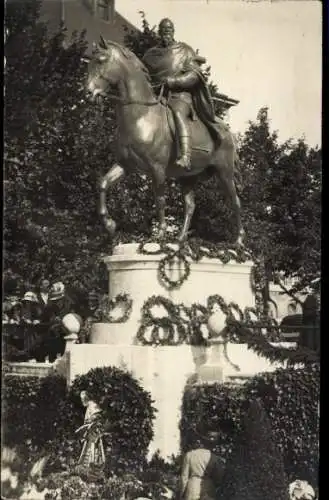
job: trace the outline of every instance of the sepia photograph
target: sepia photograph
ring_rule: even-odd
[[[4,5],[4,35],[2,335],[1,500],[320,500],[319,479],[322,159],[322,61],[323,3],[319,0],[5,0]]]

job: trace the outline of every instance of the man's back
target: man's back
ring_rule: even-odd
[[[185,500],[192,500],[209,498],[215,498],[216,492],[216,488],[221,481],[224,471],[224,464],[218,456],[204,448],[198,448],[187,453],[184,460],[183,471],[188,479],[185,495]]]

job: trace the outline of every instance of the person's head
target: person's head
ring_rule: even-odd
[[[22,303],[20,302],[14,302],[11,309],[11,314],[12,318],[16,318],[16,319],[21,317],[22,309]]]
[[[288,315],[294,315],[296,312],[296,304],[294,303],[290,303],[288,306]]]
[[[95,311],[96,310],[98,306],[99,300],[98,294],[95,292],[90,292],[88,295],[88,306],[91,311]]]
[[[24,306],[30,306],[38,302],[38,300],[36,296],[33,292],[29,291],[24,294],[22,301],[22,302]]]
[[[49,291],[49,300],[52,301],[57,301],[65,299],[65,285],[61,282],[55,282],[51,287]]]
[[[193,440],[193,448],[195,449],[200,448],[211,449],[215,446],[218,441],[219,436],[220,432],[208,430],[202,433],[196,433]]]
[[[83,406],[87,406],[88,402],[90,401],[90,397],[87,391],[81,391],[80,394],[81,401],[83,405]]]
[[[41,279],[40,283],[39,284],[39,288],[41,293],[49,293],[50,285],[50,284],[49,280],[45,279]]]
[[[160,21],[159,25],[158,32],[161,42],[163,46],[167,46],[171,45],[174,41],[174,32],[175,32],[173,23],[169,18],[165,18]]]

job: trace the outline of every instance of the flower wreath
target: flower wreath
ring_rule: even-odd
[[[109,323],[122,323],[126,322],[129,318],[132,310],[133,302],[129,295],[125,293],[119,294],[114,298],[109,301],[107,296],[104,297],[99,307],[96,311],[94,316],[96,321],[104,322]],[[123,306],[124,311],[120,318],[113,315],[114,310],[119,306]]]
[[[127,321],[130,317],[132,310],[133,302],[129,295],[124,293],[125,294],[119,294],[113,299],[109,300],[109,308],[110,310],[107,316],[108,318],[108,322],[113,323],[123,323]],[[122,304],[124,307],[124,311],[121,317],[117,318],[113,317],[113,310]]]

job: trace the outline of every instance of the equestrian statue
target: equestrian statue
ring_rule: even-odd
[[[241,207],[235,183],[239,162],[234,137],[226,124],[215,115],[212,98],[200,67],[207,61],[200,56],[188,45],[174,40],[174,26],[171,20],[166,18],[159,23],[159,43],[145,53],[142,61],[128,49],[116,43],[101,38],[89,62],[88,71],[88,89],[93,98],[107,94],[112,86],[116,86],[119,93],[112,97],[117,100],[117,151],[116,162],[101,180],[100,193],[100,212],[106,228],[112,236],[115,232],[116,222],[109,216],[106,204],[106,195],[109,188],[119,181],[133,169],[151,178],[155,197],[159,221],[159,238],[166,234],[165,209],[165,183],[167,178],[178,179],[182,189],[185,205],[184,222],[178,240],[183,241],[187,238],[195,206],[194,190],[198,175],[210,167],[219,176],[225,193],[235,212],[237,223],[237,243],[242,244],[244,233],[241,221]]]

